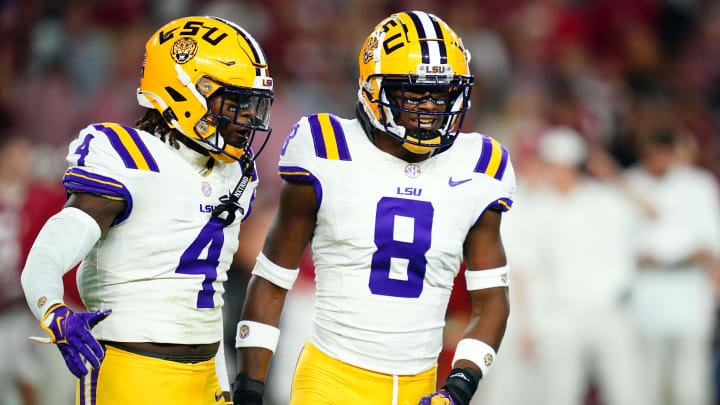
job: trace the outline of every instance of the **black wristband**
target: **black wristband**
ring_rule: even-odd
[[[448,392],[455,401],[457,405],[468,405],[478,386],[481,374],[472,368],[456,368],[451,371],[443,384],[442,389]]]
[[[233,392],[232,397],[234,405],[262,405],[264,390],[264,383],[258,380],[250,379],[246,373],[242,372],[243,373],[238,373],[232,386]]]

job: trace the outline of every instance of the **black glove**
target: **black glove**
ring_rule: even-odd
[[[258,380],[250,379],[246,373],[242,372],[236,376],[235,381],[232,385],[233,392],[232,397],[234,405],[262,405],[263,401],[264,383]]]

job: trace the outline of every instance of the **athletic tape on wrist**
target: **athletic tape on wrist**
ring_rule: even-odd
[[[294,285],[299,273],[299,268],[290,269],[279,266],[272,262],[260,251],[256,263],[252,271],[252,274],[263,278],[282,288],[289,290]]]
[[[262,323],[251,321],[243,320],[237,323],[237,330],[235,344],[236,348],[258,347],[267,349],[274,353],[277,346],[280,334],[280,330],[273,326]]]
[[[498,287],[505,287],[509,286],[509,267],[508,265],[497,268],[482,270],[466,270],[465,275],[468,292],[469,291]]]
[[[468,338],[462,338],[459,342],[455,350],[455,354],[452,361],[452,367],[456,367],[456,362],[461,359],[468,360],[476,364],[481,369],[483,377],[486,376],[490,368],[494,363],[497,356],[496,352],[491,346],[484,342],[476,339]]]

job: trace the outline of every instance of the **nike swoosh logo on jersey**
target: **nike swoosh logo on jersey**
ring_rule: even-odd
[[[472,178],[470,178],[462,180],[457,181],[453,181],[452,176],[449,179],[448,183],[450,187],[454,187],[464,183],[468,182],[472,180]]]
[[[215,394],[215,400],[216,402],[221,400],[223,396],[223,393],[222,392],[218,394]]]

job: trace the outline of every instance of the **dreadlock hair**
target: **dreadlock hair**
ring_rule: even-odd
[[[184,136],[176,129],[170,128],[160,112],[155,109],[146,109],[146,111],[142,118],[138,119],[135,123],[136,128],[158,136],[163,142],[167,142],[176,149],[179,148],[178,141]]]

